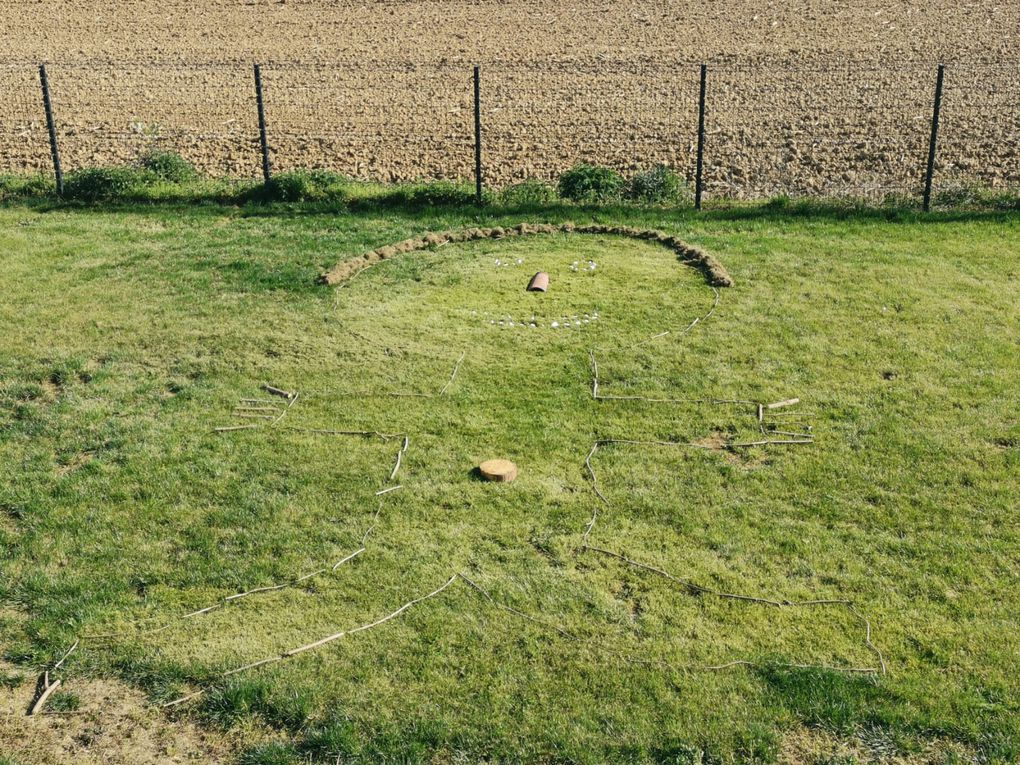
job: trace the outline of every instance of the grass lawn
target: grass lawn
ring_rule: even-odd
[[[791,731],[810,729],[857,743],[866,756],[942,757],[1013,763],[1020,751],[1020,216],[905,219],[755,212],[694,215],[630,210],[593,213],[598,220],[672,231],[717,256],[735,278],[711,317],[682,333],[716,298],[702,276],[659,245],[609,236],[556,235],[450,245],[381,262],[339,289],[316,285],[316,275],[340,259],[414,234],[463,226],[568,219],[564,210],[526,216],[454,211],[350,214],[215,206],[59,209],[11,205],[0,208],[0,543],[0,641],[7,659],[41,670],[83,638],[62,671],[66,690],[89,676],[116,675],[139,685],[159,704],[202,689],[202,694],[167,711],[217,726],[261,725],[280,732],[238,754],[246,763],[347,762],[685,763],[777,760]],[[697,403],[698,398],[772,402],[793,397],[803,401],[767,422],[814,434],[814,443],[731,450],[607,443],[591,459],[605,502],[594,491],[584,458],[598,439],[718,444],[760,439],[756,405]],[[870,623],[888,673],[844,671],[879,666],[857,615],[839,606],[780,607],[717,597],[587,548],[583,536],[598,508],[587,542],[715,590],[781,600],[849,599]],[[380,619],[451,580],[449,587],[377,626],[226,679],[223,672]],[[265,382],[300,394],[281,421],[231,416],[241,398],[254,408],[288,406],[261,390]],[[521,470],[512,485],[482,483],[471,470],[489,457],[509,457]],[[182,619],[233,594],[282,583],[325,567],[325,573]],[[675,401],[592,400],[589,349],[597,350],[601,394]],[[548,294],[524,293],[526,280],[539,269],[552,275]],[[371,431],[395,436],[316,434],[310,429]],[[215,426],[259,424],[218,434]]]

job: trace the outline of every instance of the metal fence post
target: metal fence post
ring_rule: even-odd
[[[254,69],[260,137],[263,175],[265,184],[269,184],[271,180],[271,172],[264,105],[263,87],[260,64],[254,63]]]
[[[476,64],[473,71],[474,99],[475,176],[476,186],[476,204],[481,206],[483,202],[483,183],[481,129],[480,98],[480,68]]]
[[[943,89],[945,68],[944,64],[939,64],[938,68],[932,120],[923,199],[923,210],[927,213],[930,209],[933,177],[937,150],[937,144]]]
[[[702,208],[703,180],[703,172],[705,132],[706,93],[707,87],[707,64],[701,64],[700,71],[699,113],[698,124],[698,136],[696,170],[695,207],[698,211]]]
[[[55,122],[50,94],[48,79],[45,64],[40,64],[39,71],[41,86],[49,136],[51,154],[54,170],[57,194],[62,196],[64,192],[63,176],[60,157]]]

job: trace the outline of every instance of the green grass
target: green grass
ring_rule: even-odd
[[[119,632],[114,640],[86,640],[67,662],[66,691],[88,674],[117,674],[163,701],[199,686],[208,693],[177,711],[223,727],[256,717],[286,736],[242,754],[242,762],[499,762],[656,763],[773,761],[788,730],[807,724],[847,738],[875,736],[904,756],[936,738],[959,742],[985,762],[1013,762],[1020,754],[1019,445],[1020,219],[1002,214],[924,216],[780,206],[692,213],[556,207],[529,220],[592,219],[672,230],[716,255],[736,279],[713,316],[689,333],[631,345],[706,313],[714,297],[699,274],[653,244],[607,237],[558,235],[445,246],[378,264],[338,291],[315,284],[317,274],[343,257],[429,230],[519,222],[521,213],[455,207],[404,213],[384,208],[340,215],[302,207],[140,206],[69,208],[46,201],[0,208],[0,320],[0,548],[0,639],[8,659],[43,668],[80,635]],[[781,598],[851,598],[871,621],[890,672],[878,678],[787,664],[846,666],[874,663],[853,616],[840,609],[777,610],[691,594],[662,579],[578,548],[596,502],[583,462],[594,439],[751,438],[758,431],[753,407],[592,401],[587,349],[598,348],[603,393],[671,398],[715,397],[773,401],[799,395],[817,437],[813,445],[734,453],[617,445],[602,448],[593,461],[607,498],[589,540],[714,588]],[[282,425],[408,433],[399,489],[379,501],[400,441],[312,434],[279,428],[214,434],[240,397],[261,397],[264,380],[302,394]],[[382,626],[224,681],[219,672],[379,618],[461,571],[505,603],[581,636],[576,642],[489,604],[461,581]],[[333,573],[148,633],[143,630],[236,592],[301,575],[353,552],[374,521],[366,552]],[[492,455],[515,459],[521,478],[505,487],[477,481],[471,468]],[[620,654],[685,666],[749,660],[757,665],[713,672],[673,670],[620,658]],[[381,392],[436,392],[463,352],[464,362],[446,397],[361,396]],[[551,320],[598,312],[599,320],[569,331],[549,329]],[[522,286],[537,269],[551,272],[551,292],[527,295]],[[531,320],[543,327],[499,327],[499,319]],[[591,258],[595,272],[569,270]]]

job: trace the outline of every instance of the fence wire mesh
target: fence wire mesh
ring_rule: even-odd
[[[930,62],[843,62],[803,68],[789,62],[721,61],[709,64],[706,116],[705,190],[708,196],[751,198],[781,194],[870,197],[919,194],[924,183],[936,70]],[[577,162],[604,164],[629,173],[664,163],[693,182],[696,158],[699,72],[696,61],[625,60],[590,63],[538,60],[486,62],[482,68],[481,109],[486,184],[497,187],[527,179],[551,179]],[[326,168],[354,178],[382,181],[469,179],[474,171],[471,67],[460,64],[313,63],[272,60],[262,65],[269,143],[273,169]],[[154,149],[176,151],[203,171],[215,175],[258,177],[260,165],[254,81],[251,64],[61,60],[47,65],[64,170],[132,161]],[[936,171],[936,190],[1020,188],[1020,65],[961,61],[947,63]],[[0,141],[3,172],[48,171],[51,159],[36,61],[0,60]]]

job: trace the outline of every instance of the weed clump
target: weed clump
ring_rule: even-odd
[[[146,185],[148,178],[146,172],[132,167],[92,167],[69,173],[64,184],[64,194],[65,198],[88,202],[110,201],[128,197]]]
[[[666,165],[659,165],[651,169],[635,174],[627,183],[624,195],[627,200],[648,204],[675,205],[691,203],[693,195],[685,179]]]
[[[559,200],[556,188],[544,182],[533,180],[529,180],[520,183],[514,184],[503,189],[499,195],[499,202],[505,206],[520,207],[544,206],[554,204]]]
[[[625,186],[625,180],[619,173],[607,167],[581,163],[560,175],[558,183],[558,191],[561,197],[575,202],[588,203],[600,203],[618,200]]]
[[[253,192],[259,201],[274,202],[339,202],[346,203],[348,196],[346,188],[349,183],[348,179],[338,174],[323,170],[299,169],[275,174],[268,183]]]
[[[193,165],[175,152],[153,150],[143,156],[140,161],[140,167],[149,173],[155,179],[172,183],[184,183],[197,178],[197,172]]]

